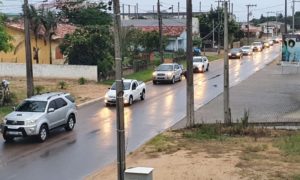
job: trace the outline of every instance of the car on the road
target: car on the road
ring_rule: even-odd
[[[270,46],[269,41],[263,41],[263,44],[264,48],[270,48]]]
[[[202,72],[209,71],[209,62],[207,57],[205,56],[194,56],[193,59],[193,71],[196,72]]]
[[[233,48],[233,50],[232,48],[228,54],[228,56],[230,59],[237,58],[241,59],[243,56],[243,52],[241,48]]]
[[[177,81],[181,81],[182,79],[183,71],[182,66],[177,63],[162,63],[164,64],[160,64],[155,70],[152,75],[152,80],[153,84],[156,84],[160,82],[169,82],[173,84]]]
[[[262,42],[257,41],[252,43],[253,51],[259,51],[259,52],[263,50],[264,47]]]
[[[267,41],[271,47],[272,45],[273,47],[274,43],[272,39],[270,39]]]
[[[30,98],[24,100],[21,104],[16,107],[14,111],[9,114],[4,118],[3,123],[1,130],[4,139],[9,142],[14,140],[15,137],[19,137],[36,136],[40,142],[44,142],[48,137],[49,131],[59,127],[64,127],[67,131],[71,131],[74,127],[76,122],[77,114],[77,107],[75,103],[74,99],[69,93],[55,92],[51,92],[33,96]]]
[[[134,101],[139,100],[143,100],[145,99],[146,87],[145,83],[141,81],[139,81],[132,79],[123,79],[123,92],[124,92],[123,96],[123,100],[124,104],[128,105],[132,105]],[[105,95],[105,97],[104,101],[106,105],[107,106],[116,104],[116,82],[114,82],[109,90]]]
[[[244,55],[252,55],[253,53],[253,47],[251,46],[245,46],[241,47],[243,54]]]

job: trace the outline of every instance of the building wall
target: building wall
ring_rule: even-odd
[[[51,64],[53,65],[45,64],[33,64],[33,75],[34,77],[43,78],[49,78],[70,79],[78,79],[81,77],[83,77],[89,80],[93,80],[97,81],[97,66],[74,65],[57,65]],[[21,77],[26,77],[26,64],[20,63],[0,63],[0,76]]]
[[[1,52],[0,53],[0,62],[22,63],[25,63],[26,59],[25,58],[25,48],[24,35],[24,31],[14,28],[10,27],[6,27],[7,32],[13,37],[13,42],[12,40],[13,46],[16,48],[12,51],[7,53]],[[49,55],[50,57],[49,51],[50,51],[49,47],[49,43],[45,44],[43,39],[39,38],[38,40],[39,56],[39,63],[42,64],[49,64],[50,62]],[[60,64],[60,61],[65,61],[62,59],[56,59],[56,50],[60,42],[56,41],[52,41],[52,56],[53,62],[58,62],[56,63]],[[33,35],[31,35],[31,49],[36,46],[35,40]],[[31,62],[36,63],[35,59]],[[32,50],[32,52],[32,59],[34,55]]]

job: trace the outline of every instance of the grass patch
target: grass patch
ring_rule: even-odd
[[[300,156],[300,133],[296,133],[298,134],[282,137],[283,138],[278,138],[274,143],[275,147],[277,147],[285,153],[287,154],[285,155],[293,155]]]
[[[300,180],[300,174],[296,174],[298,175],[293,175],[292,178],[292,180]]]
[[[154,70],[153,68],[148,68],[147,70],[136,72],[132,74],[125,76],[126,79],[135,79],[139,81],[143,81],[146,82],[152,80],[152,74]]]
[[[191,129],[189,129],[183,132],[183,137],[188,138],[190,138],[200,140],[221,139],[224,139],[225,135],[224,137],[220,132],[220,127],[216,125],[212,125],[204,124]]]
[[[4,116],[8,114],[13,111],[11,106],[2,106],[4,107],[0,107],[0,123],[2,123]]]
[[[177,145],[173,136],[168,134],[160,134],[158,135],[152,139],[147,143],[146,144],[147,149],[146,147],[145,151],[146,153],[151,154],[162,152],[167,153],[173,153],[180,149]]]
[[[216,60],[223,58],[223,55],[219,54],[221,55],[208,55],[207,57],[210,62]]]

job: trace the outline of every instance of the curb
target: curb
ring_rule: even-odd
[[[95,103],[105,98],[103,97],[99,97],[101,98],[98,98],[85,102],[78,105],[77,104],[78,109],[80,109],[85,106]]]

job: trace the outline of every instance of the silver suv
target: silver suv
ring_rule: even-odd
[[[64,127],[68,131],[72,131],[76,122],[77,108],[74,99],[67,93],[56,93],[52,92],[34,96],[30,98],[24,100],[20,105],[16,107],[14,111],[9,114],[4,118],[3,123],[1,130],[3,137],[6,141],[13,141],[15,137],[37,136],[38,140],[43,143],[47,139],[49,131],[55,128],[60,127]]]
[[[152,78],[153,84],[157,84],[159,82],[169,82],[173,84],[177,81],[181,81],[182,80],[182,76],[183,72],[182,66],[176,63],[163,63],[165,64],[160,64],[155,70],[152,75]]]

